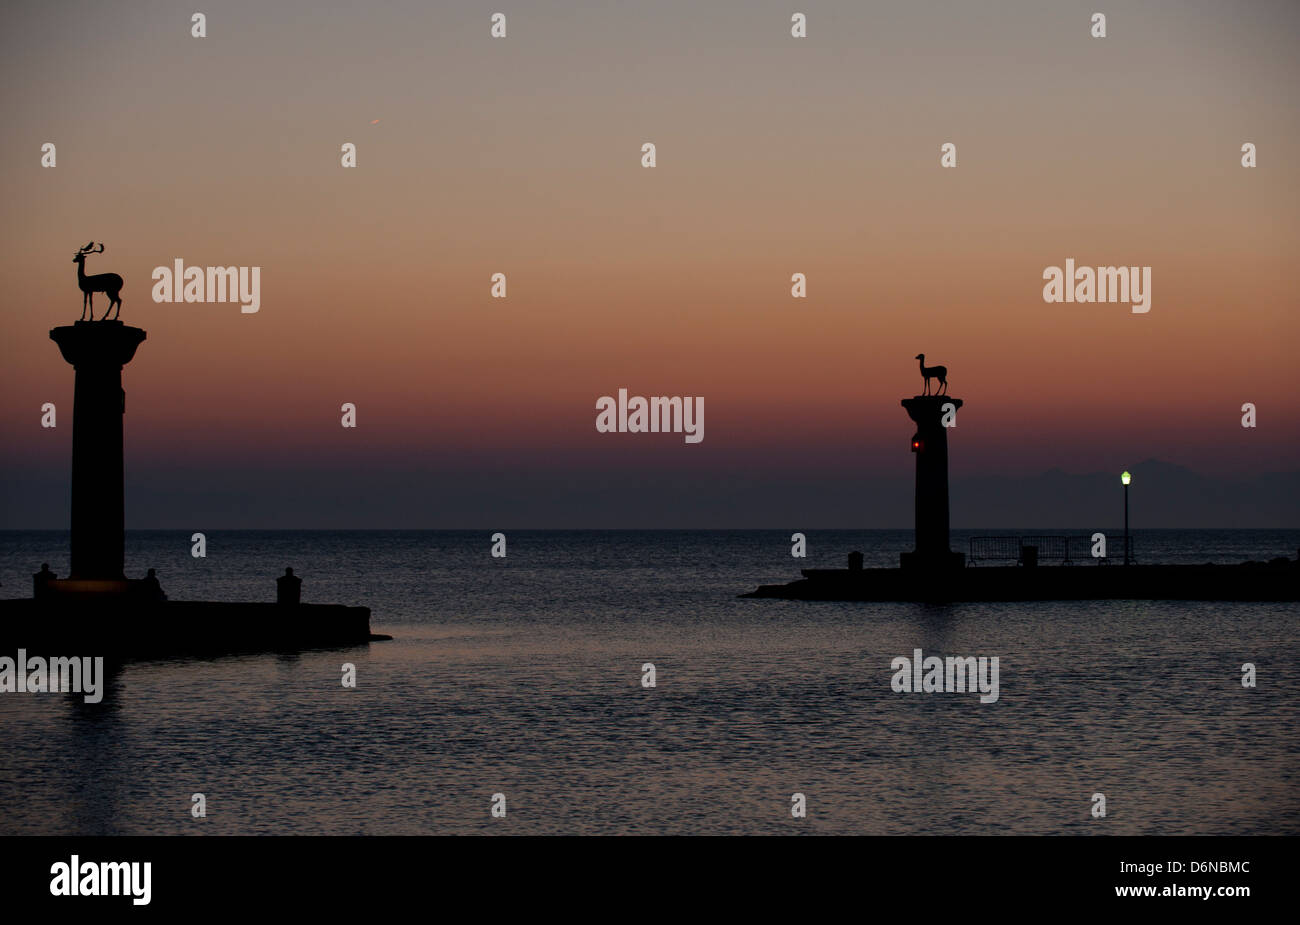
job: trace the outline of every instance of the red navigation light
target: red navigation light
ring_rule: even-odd
[[[916,452],[920,452],[922,449],[922,441],[918,438],[914,438],[911,442],[911,451],[915,453]]]

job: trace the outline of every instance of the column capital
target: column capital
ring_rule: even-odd
[[[924,395],[902,399],[900,403],[907,411],[911,419],[918,424],[930,424],[938,422],[943,412],[943,405],[952,404],[956,410],[963,406],[963,400],[943,395]]]
[[[50,331],[50,337],[58,346],[66,362],[76,367],[99,366],[120,368],[132,360],[139,344],[147,338],[144,329],[126,325],[119,321],[78,321],[71,325],[56,327]]]

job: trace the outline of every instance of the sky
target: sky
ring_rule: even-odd
[[[191,36],[192,5],[7,2],[0,11],[5,142],[0,148],[0,267],[8,290],[0,331],[0,529],[67,525],[73,377],[47,333],[81,313],[72,255],[86,241],[105,242],[86,270],[124,276],[122,320],[149,333],[124,375],[128,527],[659,526],[906,526],[880,505],[911,480],[910,423],[898,400],[922,389],[915,355],[948,367],[951,393],[965,402],[949,441],[953,479],[1033,479],[1044,471],[1115,472],[1152,458],[1224,481],[1300,470],[1296,256],[1300,239],[1299,6],[1284,2],[802,2],[261,3],[204,1],[207,37]],[[618,390],[704,398],[705,436],[597,433],[595,401]],[[180,258],[188,265],[261,267],[261,307],[153,302],[151,272]],[[1043,271],[1070,258],[1081,266],[1151,266],[1151,308],[1043,301]],[[790,37],[792,10],[808,15],[807,39]],[[1107,12],[1107,37],[1090,36],[1093,9]],[[506,13],[507,37],[490,37],[491,13]],[[791,274],[806,274],[808,298],[791,298]],[[507,298],[490,297],[492,274],[507,274]],[[57,406],[58,427],[41,428],[42,403]],[[939,166],[943,143],[956,144],[957,167]],[[342,403],[356,404],[357,427],[340,426]],[[1244,142],[1256,144],[1258,167],[1240,166]],[[1258,427],[1240,426],[1244,402],[1256,404]],[[356,144],[357,167],[340,166],[343,143]],[[41,167],[43,143],[56,144],[57,166]],[[656,144],[656,167],[641,167],[643,143]]]

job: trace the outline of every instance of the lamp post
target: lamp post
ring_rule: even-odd
[[[1121,480],[1124,487],[1124,538],[1125,542],[1124,565],[1128,566],[1130,562],[1129,517],[1129,487],[1132,477],[1128,471],[1124,471],[1121,476]]]

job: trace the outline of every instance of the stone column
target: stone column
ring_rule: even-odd
[[[121,370],[133,357],[138,346],[146,337],[146,331],[115,321],[81,321],[53,329],[49,334],[59,347],[64,359],[75,367],[71,517],[71,579],[118,580],[124,579],[124,511],[123,420],[125,397],[121,381]]]
[[[916,457],[915,498],[915,552],[903,554],[903,567],[960,567],[965,557],[951,552],[949,545],[949,517],[947,428],[942,425],[945,404],[951,404],[954,412],[962,406],[962,401],[945,395],[905,398],[901,403],[918,427],[912,439],[912,450]]]

